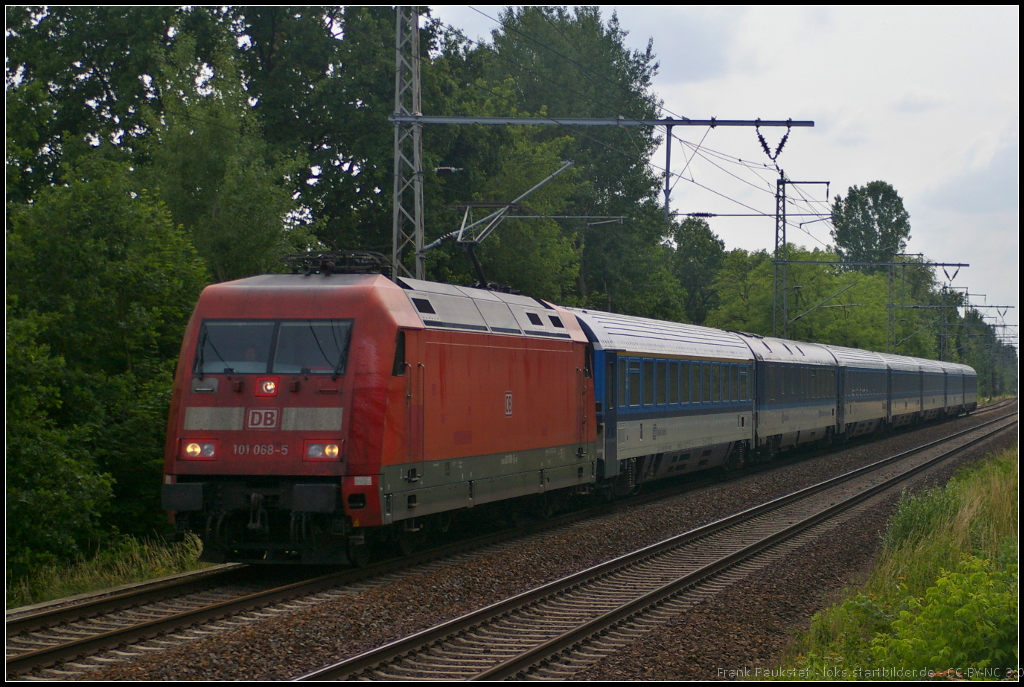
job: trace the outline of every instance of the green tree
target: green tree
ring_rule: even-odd
[[[705,324],[711,327],[736,330],[765,335],[772,333],[772,269],[770,256],[764,251],[749,252],[743,249],[734,249],[726,253],[714,284],[718,306],[708,314]]]
[[[69,559],[85,552],[89,541],[101,537],[100,514],[111,498],[111,477],[99,472],[95,463],[84,449],[89,438],[88,428],[76,426],[60,428],[51,417],[61,406],[60,387],[66,370],[64,359],[50,355],[49,347],[38,342],[39,333],[54,319],[31,311],[19,313],[16,300],[8,292],[6,327],[6,375],[7,395],[5,433],[6,451],[6,544],[8,575],[17,579],[35,565]]]
[[[674,274],[686,292],[685,308],[687,321],[697,324],[703,324],[709,313],[718,305],[718,294],[714,287],[714,283],[725,259],[725,244],[711,230],[706,220],[695,218],[688,218],[681,223],[673,225],[672,242],[675,247]]]
[[[559,302],[575,301],[575,279],[578,272],[578,259],[571,236],[552,220],[523,220],[511,219],[503,222],[480,246],[479,257],[487,266],[485,273],[489,280],[511,285],[533,296]],[[533,141],[529,132],[518,128],[509,132],[511,140],[508,146],[501,149],[501,158],[507,161],[497,173],[488,179],[479,192],[480,201],[493,199],[510,200],[560,167],[561,152],[568,140],[560,138],[541,145]],[[567,198],[579,185],[571,168],[529,197],[529,206],[540,215],[558,214],[567,203]]]
[[[280,156],[302,156],[308,163],[304,173],[291,178],[290,188],[299,203],[308,208],[319,239],[331,248],[375,250],[390,255],[393,125],[386,120],[394,108],[394,55],[395,9],[387,6],[306,7],[242,7],[229,9],[230,26],[238,43],[246,89],[271,151]],[[427,24],[421,44],[422,56],[427,59],[431,41]]]
[[[841,260],[855,262],[891,262],[894,255],[903,251],[910,236],[909,215],[904,207],[902,199],[891,185],[882,181],[874,181],[863,187],[851,186],[845,199],[837,195],[830,212],[834,229],[831,233]],[[865,267],[863,271],[874,272],[881,268]]]
[[[790,265],[787,283],[789,287],[788,337],[795,340],[818,342],[884,352],[886,346],[886,310],[888,286],[884,275],[870,275],[810,265]],[[707,325],[724,329],[734,329],[764,335],[773,333],[773,313],[772,302],[774,271],[770,256],[764,251],[749,253],[739,249],[727,253],[715,284],[719,306],[708,315]],[[789,255],[792,260],[831,261],[837,259],[833,253],[790,246]],[[777,328],[780,337],[785,330],[780,295]],[[928,357],[926,349],[906,353]]]
[[[75,433],[74,450],[90,457],[99,475],[110,474],[116,481],[106,522],[128,533],[148,533],[161,522],[158,496],[171,377],[184,329],[206,277],[206,267],[180,229],[175,227],[166,208],[145,191],[127,165],[103,159],[98,151],[65,174],[66,183],[41,190],[32,204],[16,206],[10,211],[8,241],[8,292],[16,296],[19,312],[40,314],[37,338],[54,359],[64,360],[57,385],[61,403],[46,405],[46,417],[39,420],[39,431],[51,429]]]
[[[290,186],[293,179],[305,177],[302,158],[273,156],[261,136],[259,123],[247,100],[232,52],[223,45],[208,62],[195,54],[194,42],[185,37],[178,41],[158,75],[164,104],[162,114],[152,123],[152,133],[147,140],[148,162],[142,169],[142,177],[167,205],[175,222],[183,227],[208,266],[215,281],[224,281],[273,271],[282,255],[304,249],[310,241],[308,223],[302,222]]]
[[[64,164],[73,160],[88,145],[107,143],[132,154],[137,144],[151,133],[146,112],[161,109],[162,94],[154,80],[165,51],[182,35],[188,35],[204,50],[218,30],[212,14],[205,10],[163,6],[125,7],[55,6],[7,6],[5,79],[8,113],[8,201],[26,201],[47,185],[59,182]]]

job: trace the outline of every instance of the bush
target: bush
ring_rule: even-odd
[[[968,675],[985,675],[986,669],[998,669],[998,676],[1003,675],[1007,667],[1016,667],[1018,654],[1017,596],[1018,584],[1018,565],[1011,563],[1001,569],[990,560],[969,555],[964,557],[955,572],[945,572],[927,592],[923,600],[911,596],[905,602],[911,609],[901,612],[892,625],[892,634],[880,633],[871,642],[872,655],[880,665],[901,665],[942,670],[951,666]]]
[[[834,678],[863,679],[891,677],[913,679],[952,668],[965,677],[1005,678],[1005,669],[1017,665],[1017,457],[1015,449],[981,465],[960,471],[945,488],[933,489],[916,496],[904,493],[884,534],[882,555],[867,584],[840,604],[813,616],[810,630],[798,638],[784,667],[793,667],[811,679]]]

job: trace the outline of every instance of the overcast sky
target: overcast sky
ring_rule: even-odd
[[[794,128],[778,161],[790,180],[829,181],[831,198],[877,179],[891,183],[903,197],[912,225],[908,251],[922,253],[935,262],[970,263],[955,276],[952,286],[969,287],[973,303],[1018,306],[1019,246],[1019,8],[893,7],[878,8],[601,6],[606,19],[616,12],[630,48],[643,50],[651,38],[660,68],[653,86],[667,117],[814,120],[814,129]],[[758,164],[769,163],[752,128],[675,127],[674,136],[697,145],[727,173],[677,140],[672,151],[672,173],[686,176],[674,186],[671,206],[676,212],[774,213],[774,168],[757,170],[712,157],[713,152]],[[712,229],[732,248],[773,250],[773,218],[719,218],[709,219]],[[471,39],[488,39],[502,6],[432,6],[432,15],[461,30]],[[789,229],[789,241],[811,248],[831,244],[827,221]],[[790,188],[819,203],[803,204],[805,213],[827,210],[824,185]],[[773,150],[785,129],[761,129]],[[661,175],[666,158],[663,148],[652,162]],[[1014,308],[1001,321],[1017,325],[1020,316]]]

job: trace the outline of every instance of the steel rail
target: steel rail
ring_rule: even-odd
[[[402,558],[389,560],[364,568],[343,570],[179,613],[60,644],[6,657],[6,670],[8,676],[26,673],[38,667],[44,667],[128,643],[150,638],[201,623],[252,610],[378,576],[505,540],[517,534],[510,531],[504,531],[457,542]]]
[[[94,617],[108,613],[201,590],[220,578],[234,576],[247,566],[241,564],[227,564],[216,569],[202,570],[137,585],[132,585],[130,589],[113,594],[96,594],[70,603],[55,605],[19,614],[19,609],[9,610],[6,622],[6,636],[10,638],[19,634],[60,624]]]

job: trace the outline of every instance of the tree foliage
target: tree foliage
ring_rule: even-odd
[[[857,262],[892,262],[893,256],[903,251],[910,236],[909,215],[904,207],[902,198],[890,184],[882,181],[873,181],[863,187],[851,186],[845,199],[837,195],[831,210],[831,217],[834,228],[832,233],[839,255],[844,261]],[[866,267],[863,271],[874,272],[880,268]]]
[[[162,114],[153,116],[152,133],[146,141],[147,159],[141,173],[156,194],[166,203],[176,224],[181,225],[208,266],[214,281],[224,281],[273,271],[281,255],[305,249],[310,241],[309,228],[301,222],[289,185],[296,177],[303,177],[303,158],[272,154],[262,136],[258,120],[248,103],[235,65],[237,58],[223,46],[214,53],[212,64],[197,56],[194,42],[184,38],[177,42],[157,76],[165,96]]]
[[[38,342],[39,333],[54,318],[32,313],[20,315],[11,309],[12,296],[8,294],[6,326],[6,374],[7,396],[5,432],[6,458],[6,500],[7,570],[16,576],[23,574],[33,566],[71,557],[83,553],[88,541],[101,536],[100,514],[111,498],[111,476],[100,472],[86,449],[89,428],[78,426],[59,427],[51,416],[61,407],[60,389],[66,369],[65,360],[52,355],[47,345]]]
[[[127,164],[109,161],[96,154],[65,173],[66,183],[39,191],[32,204],[16,206],[9,214],[8,245],[8,293],[16,297],[8,322],[8,346],[20,331],[28,341],[16,345],[27,377],[30,373],[29,350],[40,366],[40,381],[24,381],[25,389],[9,385],[8,394],[25,393],[15,414],[24,422],[9,426],[8,470],[20,478],[8,481],[8,521],[26,516],[18,507],[42,506],[39,494],[54,494],[54,484],[73,491],[78,483],[84,492],[78,497],[52,496],[67,502],[61,518],[76,512],[83,526],[68,527],[60,545],[27,535],[14,543],[23,551],[67,556],[80,550],[99,513],[106,524],[131,533],[148,533],[160,525],[158,494],[171,375],[185,324],[206,278],[205,266],[181,230],[173,225],[166,208],[143,190]],[[90,479],[68,477],[77,469]],[[105,496],[112,486],[114,499],[107,501]]]
[[[179,36],[188,36],[204,50],[214,29],[210,13],[166,6],[124,7],[52,6],[43,7],[7,6],[7,57],[5,79],[9,108],[13,105],[20,117],[7,119],[15,128],[7,134],[19,144],[8,151],[7,168],[17,170],[15,184],[8,183],[9,200],[26,201],[43,188],[59,181],[66,160],[77,155],[85,144],[111,143],[130,152],[152,132],[145,114],[161,104],[163,96],[153,78],[158,72],[161,58]]]
[[[713,233],[706,220],[695,218],[688,218],[680,224],[674,225],[671,236],[675,249],[674,274],[686,292],[685,311],[687,320],[696,324],[703,324],[711,311],[719,305],[719,295],[714,286],[717,276],[723,265],[726,255],[724,242]]]

